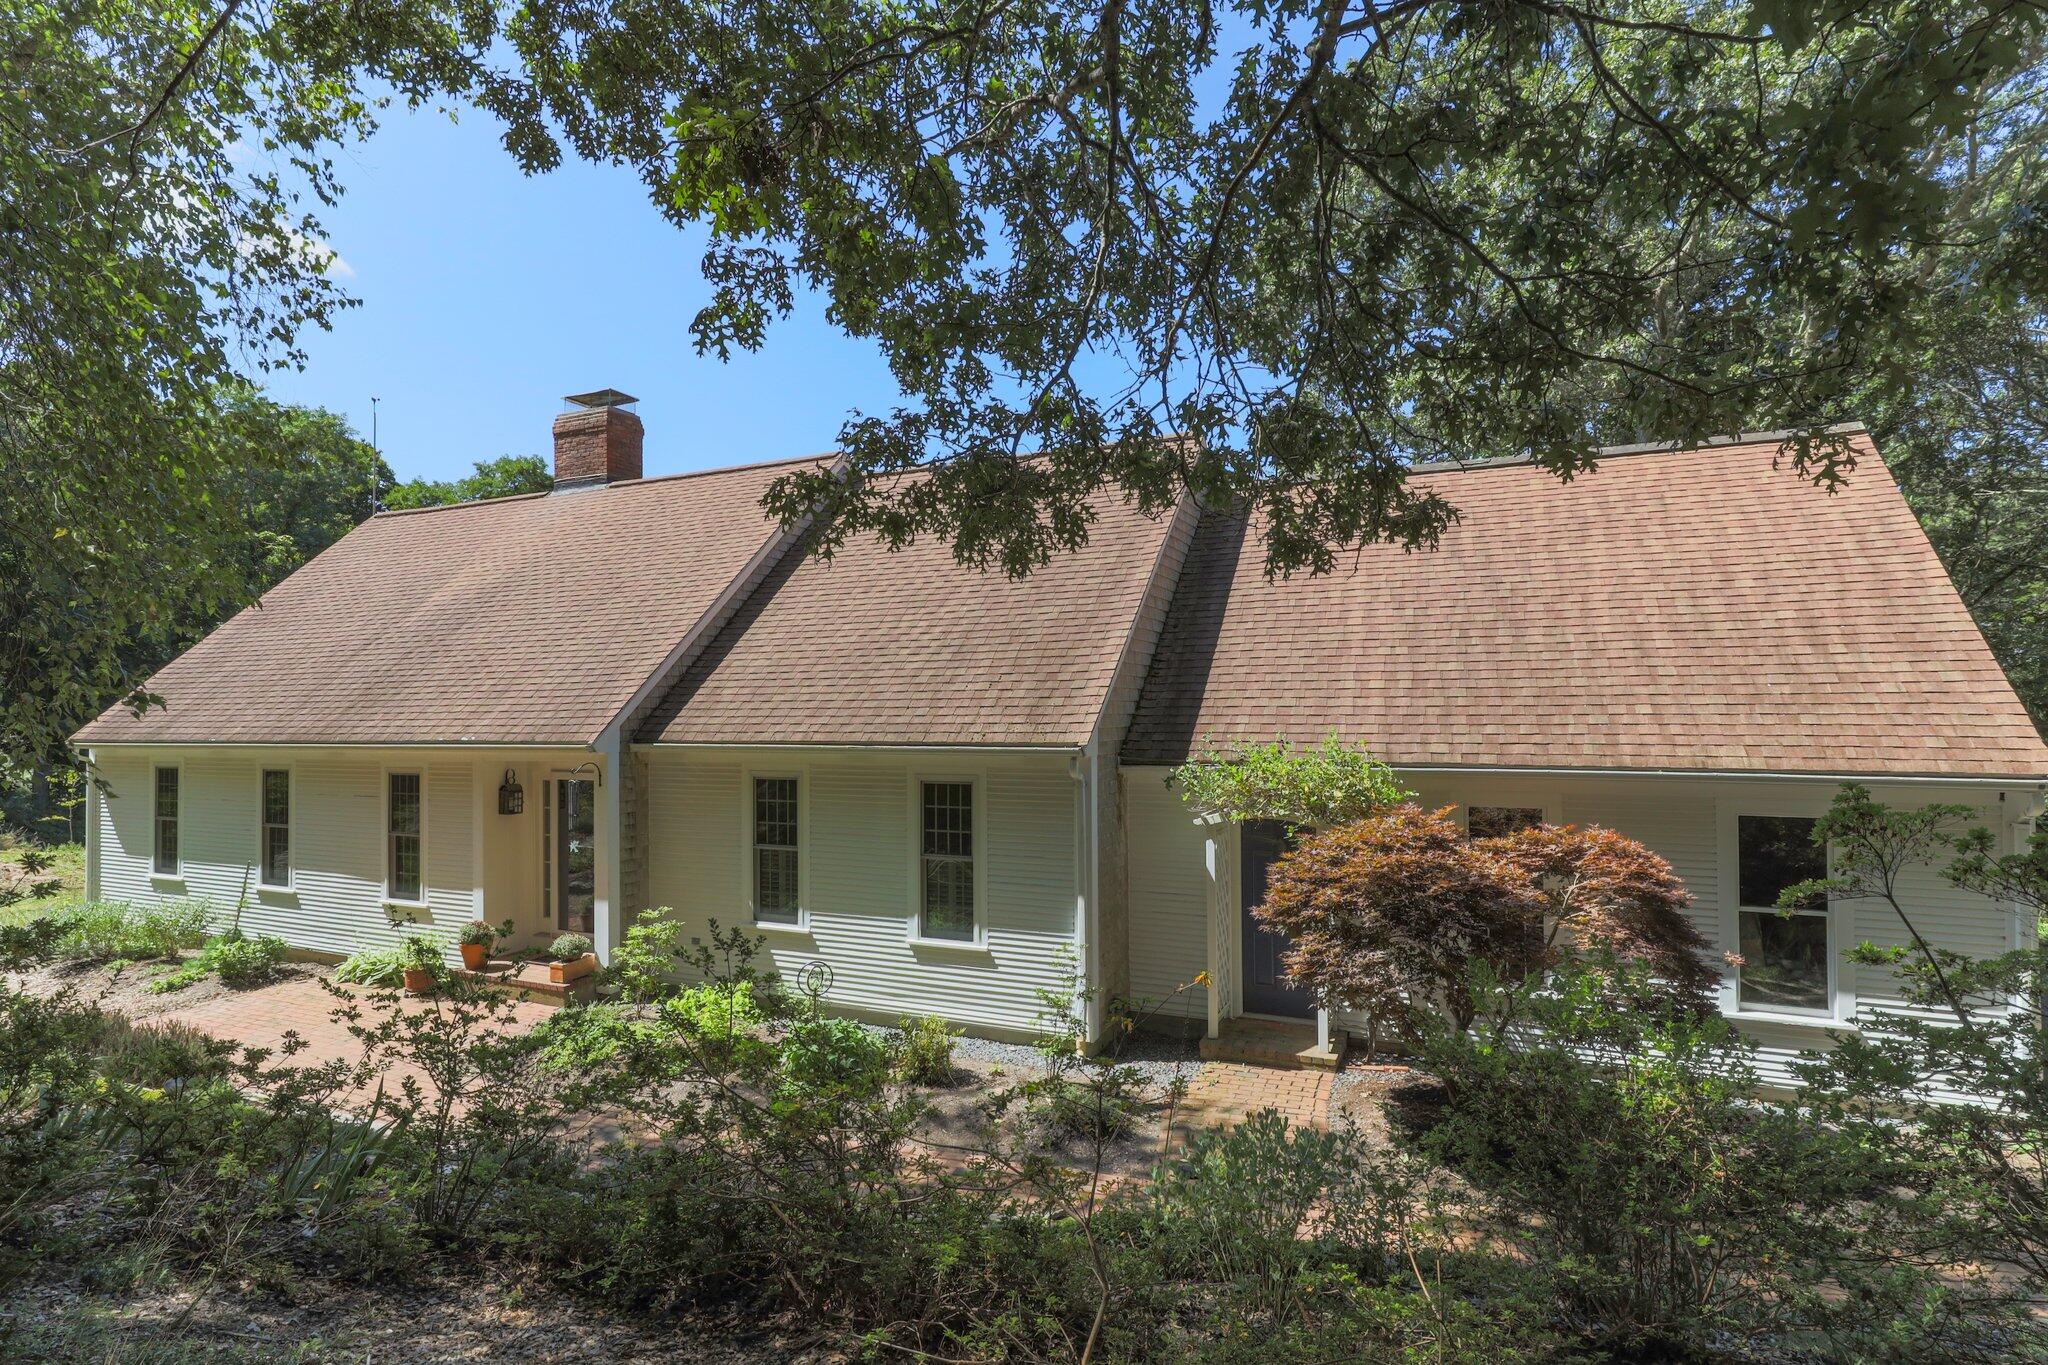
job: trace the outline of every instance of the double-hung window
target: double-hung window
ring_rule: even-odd
[[[1788,914],[1776,907],[1785,888],[1826,875],[1826,851],[1812,839],[1816,821],[1807,817],[1743,815],[1737,817],[1738,889],[1739,1009],[1773,1012],[1832,1014],[1831,952],[1828,906],[1825,896],[1810,898]]]
[[[802,912],[799,891],[799,779],[792,777],[754,777],[752,784],[752,868],[754,916],[756,923],[791,926],[800,924]]]
[[[921,879],[920,936],[928,939],[970,941],[976,938],[976,896],[974,784],[970,782],[928,782],[921,783]]]
[[[387,825],[387,896],[394,901],[417,903],[423,898],[423,787],[420,773],[392,772],[388,776]]]
[[[259,885],[283,889],[291,884],[290,818],[291,776],[288,769],[266,769],[261,772],[260,789],[261,820],[259,862]]]
[[[153,813],[154,821],[152,871],[162,876],[177,876],[180,870],[180,770],[173,765],[154,769]]]

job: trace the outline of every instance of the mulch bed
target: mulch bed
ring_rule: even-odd
[[[44,1276],[0,1298],[0,1355],[11,1360],[115,1360],[334,1361],[648,1362],[686,1360],[712,1365],[759,1362],[783,1365],[837,1365],[848,1358],[799,1326],[727,1321],[697,1316],[625,1313],[573,1297],[542,1280],[505,1274],[496,1268],[456,1263],[395,1283],[364,1286],[317,1276],[285,1276],[265,1285],[215,1283],[200,1297],[187,1284],[121,1296],[95,1291],[70,1278]]]
[[[130,963],[117,966],[60,960],[14,976],[15,983],[34,994],[48,996],[69,988],[83,1001],[138,1021],[195,1006],[215,999],[260,991],[295,978],[333,975],[331,966],[285,962],[268,982],[244,987],[229,987],[212,974],[177,991],[158,993],[149,990],[151,984],[169,974],[178,964],[163,961]]]

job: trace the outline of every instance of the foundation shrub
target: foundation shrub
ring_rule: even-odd
[[[156,906],[142,906],[121,902],[93,902],[54,917],[61,928],[55,948],[59,956],[78,960],[99,961],[122,960],[137,961],[173,958],[206,942],[208,918],[206,903],[196,900],[179,900]]]
[[[951,1084],[957,1079],[953,1059],[956,1036],[950,1025],[937,1016],[927,1015],[901,1019],[894,1040],[894,1069],[898,1077],[910,1084],[939,1087]]]
[[[1851,1293],[1868,1325],[1881,1333],[1889,1320],[1941,1313],[1940,1292],[1903,1268],[1872,1266],[1857,1246],[1858,1215],[1886,1174],[1855,1137],[1753,1099],[1758,1082],[1751,1049],[1720,1016],[1702,1016],[1682,1003],[1654,1009],[1655,991],[1630,979],[1638,971],[1610,958],[1584,967],[1565,962],[1540,992],[1475,975],[1472,998],[1482,1006],[1470,1032],[1442,1029],[1427,1041],[1427,1060],[1443,1081],[1447,1100],[1429,1128],[1406,1136],[1413,1149],[1465,1177],[1484,1197],[1473,1208],[1494,1238],[1519,1249],[1548,1282],[1561,1322],[1599,1348],[1631,1354],[1698,1356],[1729,1340],[1762,1338],[1811,1343],[1840,1328],[1839,1296]]]

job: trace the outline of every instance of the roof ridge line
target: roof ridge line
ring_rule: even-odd
[[[1680,454],[1786,440],[1806,432],[1834,435],[1868,434],[1869,429],[1863,422],[1854,420],[1817,427],[1752,431],[1688,441],[1667,440],[1596,447],[1593,452],[1594,459],[1604,459],[1662,453]],[[1519,455],[1487,459],[1460,460],[1447,459],[1409,466],[1410,474],[1427,474],[1470,471],[1531,465],[1535,462],[1532,456]]]
[[[696,478],[745,472],[787,465],[807,463],[825,463],[841,458],[844,452],[834,451],[750,462],[734,465],[649,476],[633,480],[617,480],[606,486],[624,488]]]
[[[500,495],[488,498],[471,499],[406,508],[383,508],[374,513],[368,520],[441,512],[541,498],[548,495],[547,490]]]

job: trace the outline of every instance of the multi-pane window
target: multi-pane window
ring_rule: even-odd
[[[419,773],[391,773],[388,778],[387,829],[387,894],[392,900],[416,902],[423,898],[422,780]]]
[[[920,934],[929,939],[972,940],[975,936],[974,786],[967,782],[927,782],[922,784],[921,853],[922,909]]]
[[[757,922],[790,925],[800,922],[798,860],[799,782],[795,777],[756,777],[753,781],[752,835],[753,839],[754,913]]]
[[[265,886],[287,887],[291,880],[290,823],[290,774],[288,770],[265,769],[261,775],[260,883]]]
[[[1814,818],[1745,815],[1738,817],[1738,873],[1739,1005],[1746,1009],[1826,1013],[1831,1011],[1828,908],[1825,896],[1811,897],[1788,914],[1776,908],[1781,894],[1789,886],[1826,876],[1826,851],[1813,840]]]
[[[1474,840],[1504,836],[1541,825],[1544,819],[1543,809],[1494,806],[1469,806],[1468,811],[1468,833]]]
[[[153,869],[155,873],[169,876],[178,874],[180,867],[180,770],[175,767],[159,767],[154,770],[153,814],[154,818]]]

